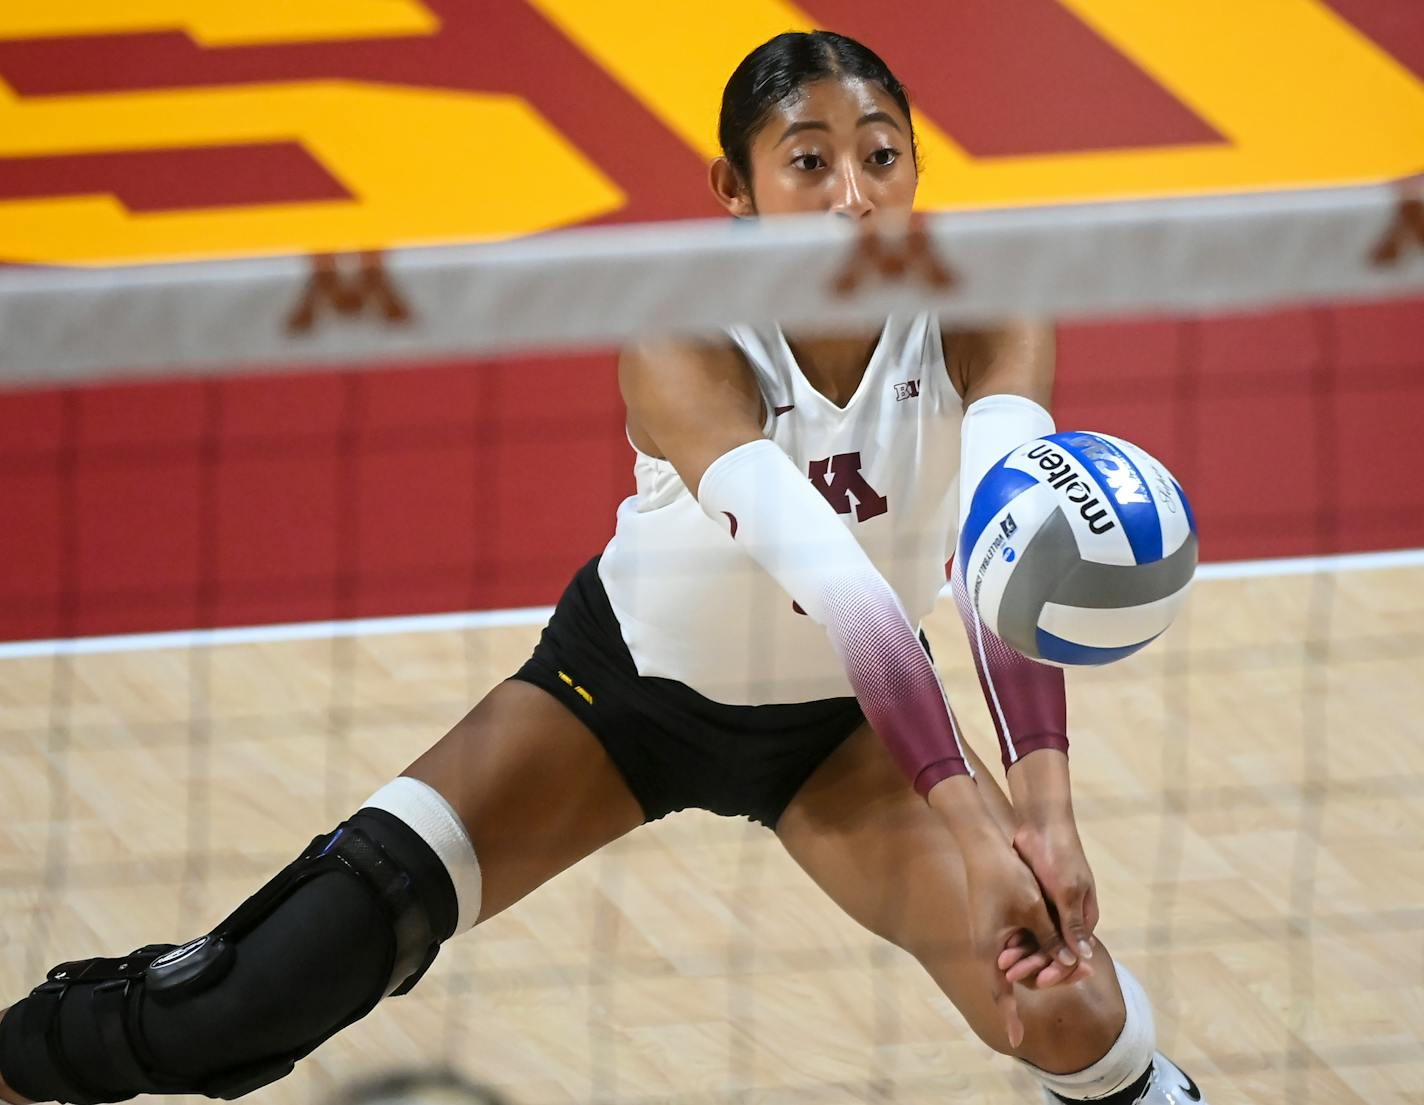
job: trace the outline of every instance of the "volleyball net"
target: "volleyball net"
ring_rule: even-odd
[[[1163,1043],[1198,1075],[1255,1102],[1335,1101],[1340,1082],[1383,1101],[1418,1077],[1418,983],[1388,977],[1388,949],[1424,936],[1406,827],[1424,788],[1417,724],[1424,639],[1424,483],[1408,478],[1424,413],[1424,198],[1411,182],[1329,190],[941,213],[873,238],[823,218],[588,228],[495,244],[102,269],[0,269],[0,499],[7,515],[0,579],[0,1006],[19,998],[54,962],[191,936],[211,924],[440,735],[523,660],[571,572],[603,546],[633,481],[614,371],[618,343],[652,334],[707,335],[738,321],[825,332],[863,330],[893,312],[936,310],[947,327],[1040,316],[1060,323],[1057,423],[1132,439],[1166,462],[1194,500],[1206,565],[1180,623],[1137,658],[1069,676],[1076,807],[1104,907],[1100,934],[1154,995]],[[422,1065],[451,1067],[516,1102],[1022,1100],[1031,1087],[978,1043],[919,967],[849,923],[760,827],[688,812],[631,834],[447,949],[419,989],[336,1039],[262,1100],[304,1103],[351,1076]],[[992,761],[994,740],[956,615],[945,608],[927,622],[945,686],[976,749]]]
[[[1394,185],[943,213],[914,217],[907,229],[862,232],[819,215],[576,229],[502,243],[360,253],[346,266],[338,256],[241,260],[133,267],[114,271],[13,269],[0,275],[0,325],[5,329],[5,378],[59,382],[92,377],[146,376],[156,371],[209,372],[247,366],[305,365],[603,346],[642,335],[714,333],[726,325],[766,323],[826,329],[865,327],[893,311],[935,310],[949,326],[1025,314],[1063,319],[1207,310],[1240,311],[1271,305],[1418,294],[1420,238],[1424,238],[1424,176]],[[346,316],[367,314],[374,326],[322,324],[322,315],[332,309]]]

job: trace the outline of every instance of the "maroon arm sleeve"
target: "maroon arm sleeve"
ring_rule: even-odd
[[[979,679],[999,740],[1005,770],[1030,752],[1043,748],[1056,748],[1067,753],[1066,696],[1063,670],[1030,660],[1011,647],[981,621],[971,602],[959,571],[952,570],[955,601],[965,626]]]
[[[824,607],[826,629],[843,662],[849,680],[868,721],[922,797],[935,785],[953,775],[972,774],[964,757],[956,722],[932,664],[890,586],[877,575],[849,581],[828,590]]]

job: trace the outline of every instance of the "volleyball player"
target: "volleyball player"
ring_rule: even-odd
[[[1009,651],[961,603],[1008,772],[1007,798],[961,739],[915,623],[931,609],[971,489],[991,463],[1018,443],[1051,431],[1052,334],[1030,323],[977,332],[942,332],[932,316],[891,317],[879,333],[837,338],[737,327],[721,343],[648,342],[627,349],[619,367],[638,484],[603,555],[577,572],[529,661],[424,755],[211,932],[181,947],[152,945],[121,959],[66,963],[0,1020],[0,1098],[117,1101],[141,1092],[202,1092],[231,1098],[276,1080],[325,1039],[418,981],[446,939],[503,910],[561,870],[641,824],[689,806],[749,817],[773,829],[794,860],[854,919],[915,955],[985,1043],[1023,1063],[1053,1099],[1173,1105],[1202,1101],[1193,1081],[1156,1050],[1151,1006],[1139,985],[1097,939],[1095,886],[1071,814],[1062,674]],[[913,126],[905,90],[876,54],[851,39],[820,32],[777,36],[747,56],[726,85],[712,189],[733,216],[819,211],[860,222],[908,213],[919,181]]]

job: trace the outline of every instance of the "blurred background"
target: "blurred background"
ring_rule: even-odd
[[[718,216],[705,180],[722,84],[746,51],[780,31],[826,27],[863,39],[910,88],[925,162],[921,206],[944,209],[1319,187],[1402,178],[1424,170],[1424,7],[1390,0],[1045,0],[664,4],[643,0],[145,0],[125,5],[72,1],[0,8],[0,265],[108,267],[163,260],[358,250],[541,234],[569,226]],[[434,739],[520,661],[571,572],[604,544],[633,479],[610,350],[428,361],[55,388],[11,385],[0,332],[0,856],[0,1006],[21,995],[53,961],[191,935]],[[1080,804],[1113,945],[1143,963],[1165,1033],[1215,1101],[1424,1103],[1424,872],[1418,859],[1424,633],[1424,482],[1412,476],[1424,409],[1424,301],[1414,299],[1073,323],[1062,327],[1057,423],[1126,436],[1166,462],[1193,497],[1209,571],[1185,623],[1143,657],[1072,682]],[[389,1005],[256,1101],[297,1102],[394,1063],[451,1064],[520,1101],[1030,1101],[1028,1086],[989,1057],[912,965],[840,919],[759,829],[691,813],[633,835],[460,944],[412,997]],[[947,688],[966,714],[979,696],[951,614],[933,626]],[[1326,560],[1231,568],[1237,562],[1402,551],[1356,574]],[[353,628],[351,620],[455,613],[482,617]],[[297,629],[218,638],[213,630],[276,625]]]
[[[782,30],[825,26],[862,38],[889,60],[913,94],[925,163],[922,205],[947,207],[1330,184],[1403,176],[1424,169],[1424,13],[1382,0],[1150,5],[1099,0],[873,5],[745,0],[713,7],[544,0],[315,2],[233,7],[219,0],[151,0],[138,6],[68,3],[55,14],[17,4],[0,17],[0,259],[12,264],[60,265],[364,248],[535,233],[574,224],[719,215],[705,181],[722,85],[749,48]],[[609,350],[585,356],[410,365],[395,371],[0,395],[0,491],[11,523],[0,575],[0,637],[19,639],[547,604],[608,535],[612,509],[632,486]],[[1371,473],[1406,468],[1420,409],[1421,307],[1409,301],[1331,311],[1329,348],[1311,311],[1065,327],[1058,421],[1123,435],[1165,459],[1199,502],[1204,557],[1215,560],[1424,545],[1424,483],[1378,481]],[[1311,379],[1327,356],[1334,366],[1332,409],[1348,500],[1325,505],[1307,480],[1281,480],[1264,501],[1239,473],[1310,455]],[[1337,514],[1327,551],[1316,520],[1322,505]]]

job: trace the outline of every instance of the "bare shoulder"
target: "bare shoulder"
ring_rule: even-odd
[[[651,337],[630,343],[621,350],[619,366],[620,380],[626,387],[629,382],[639,385],[655,384],[660,380],[675,379],[684,385],[694,379],[710,382],[738,383],[744,380],[755,388],[753,377],[744,355],[730,338],[704,340],[674,337]]]
[[[671,460],[690,487],[695,487],[705,466],[732,447],[761,436],[763,412],[761,394],[753,372],[741,351],[729,338],[706,341],[670,338],[650,338],[630,344],[622,350],[619,363],[619,385],[628,411],[627,430],[636,447],[646,454]]]
[[[761,402],[760,390],[744,354],[730,339],[696,340],[677,338],[651,338],[630,344],[622,350],[619,365],[619,385],[632,417],[673,408],[696,408],[713,415],[729,415],[749,409],[754,419]]]
[[[1033,320],[1015,320],[984,328],[941,328],[941,339],[947,371],[966,404],[987,394],[1006,393],[1023,395],[1047,407],[1051,399],[1056,363],[1055,329],[1051,323]]]

